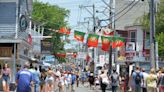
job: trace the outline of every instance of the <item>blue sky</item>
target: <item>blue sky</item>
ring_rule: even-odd
[[[84,27],[84,25],[78,25],[79,20],[81,22],[85,21],[84,20],[84,17],[91,17],[91,13],[90,15],[85,9],[80,9],[79,6],[81,5],[85,6],[89,5],[93,5],[93,3],[97,5],[100,4],[100,1],[102,0],[41,0],[39,1],[46,2],[47,2],[53,5],[57,5],[59,6],[67,9],[70,10],[70,14],[69,19],[67,19],[69,23],[69,26],[71,26],[72,30],[77,30],[81,31],[86,32],[86,27],[88,26]],[[78,42],[72,40],[71,44],[66,44],[65,48],[66,47],[67,48],[71,47],[70,48],[73,46],[74,47],[75,45],[75,48],[77,44],[78,46]],[[72,32],[69,38],[72,39],[73,37],[73,32]],[[92,8],[88,8],[88,9],[92,11]],[[93,29],[91,28],[90,28],[91,30]],[[101,3],[102,4],[102,1]]]
[[[57,5],[59,6],[67,9],[70,10],[70,15],[68,20],[67,18],[70,27],[71,27],[72,30],[76,30],[82,31],[85,32],[87,31],[86,28],[87,27],[85,23],[85,27],[84,25],[77,25],[77,24],[79,21],[82,22],[84,21],[84,17],[91,17],[92,15],[87,12],[86,9],[82,8],[84,9],[80,9],[79,6],[82,5],[84,6],[93,5],[93,3],[94,3],[97,9],[95,10],[100,9],[100,6],[104,5],[101,0],[39,0],[43,2],[48,2],[48,3],[53,5]],[[66,47],[67,48],[76,47],[77,44],[78,46],[78,42],[75,41],[71,41],[71,44],[66,44],[65,48]],[[73,37],[73,31],[72,31],[70,36],[69,38],[72,39]],[[92,8],[88,8],[88,9],[92,11]],[[92,20],[91,19],[91,24],[89,25],[92,25]],[[92,30],[92,26],[91,26],[90,30]]]

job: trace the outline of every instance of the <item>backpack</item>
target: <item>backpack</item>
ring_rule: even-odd
[[[111,77],[112,81],[112,85],[119,85],[117,84],[118,82],[118,74],[114,73],[114,75],[113,73]]]
[[[135,82],[136,84],[140,84],[141,83],[141,79],[140,72],[136,72]]]

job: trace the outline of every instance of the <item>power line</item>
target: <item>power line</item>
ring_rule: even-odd
[[[122,17],[130,11],[133,7],[139,3],[139,1],[138,1],[130,7],[125,13],[118,17],[115,21],[116,21]]]

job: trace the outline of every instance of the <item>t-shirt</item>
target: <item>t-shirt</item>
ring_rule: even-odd
[[[136,80],[137,75],[138,73],[142,81],[143,78],[143,76],[142,72],[136,71],[135,73],[134,71],[132,75],[135,85],[140,85],[141,87],[141,83],[137,84],[135,80]]]
[[[117,73],[113,73],[111,76],[112,84],[112,86],[118,86],[119,82],[119,77]]]
[[[145,72],[143,72],[143,80],[145,80],[141,82],[141,86],[144,87],[146,87],[146,80],[148,76],[149,75]]]
[[[30,82],[33,81],[33,76],[31,72],[29,70],[23,69],[24,70],[20,70],[16,75],[16,80],[18,80],[17,91],[18,92],[30,92],[31,88],[30,87]]]
[[[73,74],[71,79],[72,81],[71,85],[72,84],[74,84],[76,80],[76,75]]]
[[[147,87],[151,87],[156,88],[157,84],[157,75],[151,74],[149,74],[146,80],[147,82]]]
[[[33,75],[33,77],[35,84],[39,84],[40,83],[39,76],[40,76],[39,72],[38,72],[34,69],[29,69],[29,70]]]

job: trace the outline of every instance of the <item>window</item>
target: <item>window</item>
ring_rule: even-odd
[[[135,38],[136,38],[135,32],[131,32],[130,34],[131,42],[135,42]]]

